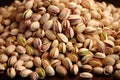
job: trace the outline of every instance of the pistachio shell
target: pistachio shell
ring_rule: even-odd
[[[67,75],[67,71],[65,67],[60,65],[56,67],[56,71],[59,75],[65,77],[63,76]]]
[[[67,43],[68,42],[68,38],[63,34],[61,33],[59,33],[57,34],[59,39],[64,42]]]
[[[52,66],[48,65],[49,66],[46,66],[45,70],[47,75],[50,76],[54,76],[55,74],[55,72]]]

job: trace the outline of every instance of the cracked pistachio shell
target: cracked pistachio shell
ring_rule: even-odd
[[[54,35],[53,31],[49,30],[46,30],[45,33],[47,38],[51,40],[55,40],[56,38],[55,33]]]
[[[40,79],[44,79],[46,75],[45,70],[41,67],[36,68],[35,70],[38,74]]]
[[[61,23],[57,20],[58,21],[54,21],[53,24],[53,30],[56,32],[62,32],[62,28]]]
[[[68,50],[69,51],[73,50],[74,48],[73,44],[71,43],[73,42],[67,42],[66,47]]]
[[[34,51],[32,47],[28,45],[26,45],[26,48],[25,46],[27,54],[29,55],[33,55],[34,53]]]
[[[94,34],[96,32],[96,28],[95,28],[91,26],[87,26],[84,31],[86,34]]]
[[[62,10],[59,15],[59,19],[62,20],[67,19],[69,16],[71,12],[71,10],[67,8],[66,8],[62,9]]]
[[[42,66],[43,64],[44,70],[48,65],[49,67],[50,63],[47,59],[43,59],[42,62]]]
[[[60,43],[59,46],[59,52],[65,53],[66,51],[66,44],[64,43]]]
[[[66,37],[71,38],[75,37],[74,36],[74,32],[73,28],[69,27],[66,31],[65,33]]]
[[[52,48],[50,51],[50,57],[53,58],[57,58],[59,55],[59,49],[57,48]]]
[[[28,77],[32,72],[33,71],[29,69],[25,69],[21,71],[20,72],[20,76],[24,77]]]
[[[47,65],[49,66],[46,66],[45,70],[47,75],[50,76],[54,76],[55,75],[55,71],[51,65]]]
[[[77,75],[79,71],[79,69],[77,65],[75,64],[71,67],[70,71],[72,74]]]
[[[59,40],[64,42],[67,43],[68,42],[68,38],[62,33],[58,33],[57,35]]]
[[[33,12],[31,9],[27,9],[23,14],[23,18],[26,19],[28,19],[32,16]]]
[[[56,67],[56,71],[59,75],[63,77],[67,75],[67,71],[65,67],[60,65]]]
[[[62,58],[62,64],[69,70],[70,70],[72,66],[72,62],[71,61],[67,56],[66,58]]]
[[[78,62],[78,58],[79,59],[77,55],[73,53],[68,53],[67,56],[72,62]]]
[[[93,55],[89,54],[85,55],[81,60],[82,64],[85,64],[89,62],[93,57]]]
[[[86,27],[84,23],[79,23],[78,25],[77,23],[76,30],[77,33],[81,33],[85,30],[85,26]]]
[[[109,75],[113,73],[113,66],[111,65],[107,65],[106,67],[105,65],[103,72],[105,75]]]
[[[18,44],[22,46],[25,46],[26,44],[26,39],[23,37],[18,37],[17,40]]]
[[[11,79],[15,77],[16,76],[16,72],[14,68],[12,67],[13,68],[8,68],[7,70],[7,74]]]
[[[89,50],[86,48],[82,48],[79,50],[79,54],[80,56],[84,56],[88,54],[89,54]]]
[[[61,24],[62,25],[62,29],[65,30],[66,30],[70,27],[70,23],[69,20],[63,20]]]
[[[13,66],[17,60],[17,57],[15,56],[11,56],[8,60],[8,66]]]
[[[29,75],[31,80],[38,80],[39,76],[37,72],[33,72]]]
[[[49,50],[50,46],[51,46],[51,42],[46,43],[42,44],[41,48],[39,50],[42,52],[47,52],[45,51]]]
[[[53,68],[58,66],[61,65],[61,61],[56,59],[56,60],[51,61],[50,65],[53,67]]]
[[[40,38],[34,38],[33,43],[34,47],[39,49],[42,45],[42,42]]]

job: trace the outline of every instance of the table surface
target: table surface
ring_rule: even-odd
[[[68,74],[68,75],[62,78],[57,75],[53,77],[48,77],[48,76],[43,80],[81,80],[79,76],[79,74],[75,76]],[[94,76],[92,80],[118,80],[114,78],[113,74],[112,74],[108,76],[100,75],[95,75],[94,73]],[[116,7],[120,7],[120,0],[96,0],[100,2],[105,1],[105,2],[110,3],[116,6]],[[13,2],[11,1],[15,1],[13,0],[8,0],[10,1],[6,0],[0,0],[0,6],[4,6],[4,4],[5,4],[9,5],[8,4]],[[6,74],[0,74],[0,80],[10,80],[10,78],[8,78]],[[18,75],[13,79],[11,80],[31,80],[27,77],[28,78],[23,78]]]

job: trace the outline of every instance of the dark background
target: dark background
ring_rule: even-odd
[[[57,75],[53,77],[48,77],[48,76],[44,79],[47,80],[82,80],[79,78],[79,74],[76,76],[75,76],[68,74],[66,77],[62,78]],[[91,80],[116,80],[113,76],[113,74],[109,76],[99,75],[99,76],[94,74],[94,78]],[[100,2],[104,1],[108,3],[110,3],[117,7],[120,7],[120,0],[96,0]],[[15,0],[0,0],[0,6],[9,5]],[[11,79],[7,77],[6,74],[0,74],[0,80],[9,80]],[[23,78],[18,75],[13,79],[11,80],[31,80],[28,78]]]

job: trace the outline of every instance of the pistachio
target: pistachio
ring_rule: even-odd
[[[26,2],[25,5],[26,10],[27,9],[31,9],[33,6],[33,4],[34,0],[30,0]]]
[[[58,47],[59,43],[60,42],[56,39],[52,42],[51,46],[52,48],[57,47]]]
[[[35,21],[31,23],[30,30],[35,31],[38,29],[39,29],[40,25],[38,21]]]
[[[18,44],[22,45],[20,46],[25,46],[26,44],[26,39],[23,37],[18,37],[17,40]]]
[[[33,72],[29,75],[31,80],[38,80],[39,76],[37,72]]]
[[[35,70],[38,74],[40,79],[44,79],[46,75],[45,70],[41,67],[36,68]]]
[[[56,38],[55,34],[50,30],[46,30],[45,33],[46,33],[46,37],[51,40],[55,40]]]
[[[11,56],[8,60],[8,66],[13,66],[17,60],[17,57],[15,56]]]
[[[27,77],[33,72],[29,69],[25,69],[21,71],[20,70],[20,75],[23,77]]]
[[[60,43],[59,46],[59,52],[65,53],[66,51],[66,47],[65,43]]]
[[[103,65],[114,65],[115,64],[115,60],[113,58],[109,57],[105,57],[102,61]]]
[[[69,51],[70,51],[74,49],[72,42],[67,42],[66,47],[68,50]]]
[[[12,29],[10,32],[11,35],[17,35],[18,33],[18,29]]]
[[[76,39],[80,42],[84,42],[85,41],[85,37],[82,33],[78,33],[76,38],[78,38]]]
[[[80,56],[84,56],[88,54],[89,54],[89,50],[86,48],[82,48],[79,50],[79,54]]]
[[[0,63],[4,63],[8,61],[8,56],[5,54],[0,54]]]
[[[94,67],[101,67],[102,65],[102,64],[101,60],[97,59],[94,59],[93,57],[93,59],[89,61],[89,64]]]
[[[67,72],[66,68],[63,66],[60,65],[56,67],[56,72],[61,76],[66,76]]]
[[[67,58],[63,58],[62,61],[62,63],[69,71],[72,67],[72,63],[70,59],[66,57]]]
[[[65,30],[67,30],[70,26],[70,22],[67,20],[63,20],[61,24],[62,25],[62,29]]]
[[[50,14],[49,13],[45,13],[41,18],[40,20],[40,24],[43,24],[49,20],[50,16]]]
[[[85,28],[84,32],[87,34],[93,34],[97,31],[96,30],[94,27],[90,26],[89,26]]]
[[[24,65],[26,68],[32,68],[34,64],[33,65],[33,61],[27,61],[29,62],[25,62]]]
[[[85,26],[86,27],[84,23],[79,23],[78,25],[77,23],[76,30],[77,33],[81,33],[85,30]]]
[[[87,72],[83,72],[81,73],[80,74],[81,79],[82,78],[89,79],[93,78],[93,75],[91,73]]]
[[[46,66],[45,70],[47,75],[50,76],[54,76],[55,74],[55,72],[52,66],[51,65],[47,65],[49,66]]]
[[[112,58],[116,61],[120,60],[119,59],[119,55],[115,54],[109,54],[111,55],[107,55],[107,57],[111,57]]]
[[[48,11],[51,15],[55,15],[59,13],[60,11],[60,10],[57,6],[51,5],[48,7]]]
[[[67,7],[71,9],[75,9],[77,6],[78,5],[74,2],[69,2],[67,5]]]
[[[73,38],[74,34],[73,28],[69,27],[66,31],[65,35],[69,38]]]
[[[30,9],[27,9],[23,14],[23,18],[27,19],[31,17],[33,13],[34,12]]]
[[[116,70],[114,73],[114,76],[118,79],[120,79],[120,70]]]
[[[42,44],[41,48],[39,49],[41,52],[45,52],[46,51],[50,48],[51,44],[49,41],[48,43]]]
[[[35,57],[33,60],[34,64],[36,67],[40,67],[42,62],[40,58],[41,57]]]
[[[97,52],[94,56],[95,58],[99,58],[102,59],[106,57],[105,53]]]
[[[71,11],[69,10],[71,9],[66,8],[62,9],[62,10],[59,15],[59,19],[62,20],[67,19],[69,16]]]
[[[53,58],[57,58],[59,54],[59,49],[57,48],[52,48],[50,51],[50,57]]]
[[[61,59],[65,58],[65,55],[60,53],[59,52],[59,56],[56,58],[59,60],[63,60]]]
[[[16,47],[15,45],[11,44],[12,45],[8,45],[6,49],[6,51],[8,55],[15,51]]]
[[[50,63],[47,59],[43,59],[45,60],[42,60],[42,64],[44,68],[44,69],[51,64]]]
[[[18,73],[23,70],[26,69],[24,66],[18,66],[15,68]]]
[[[14,68],[8,68],[7,70],[7,74],[11,79],[15,77],[16,76],[16,72]]]
[[[56,60],[51,61],[51,63],[50,63],[53,68],[58,66],[61,65],[61,61],[56,59]]]
[[[89,54],[85,55],[81,60],[82,64],[85,64],[89,62],[93,57],[93,55]]]
[[[93,70],[94,73],[99,74],[103,74],[104,69],[101,67],[94,67]]]
[[[120,63],[116,63],[118,64],[115,64],[114,68],[116,69],[120,69]]]
[[[35,38],[33,42],[34,47],[40,49],[42,45],[42,42],[40,38]]]
[[[16,49],[17,52],[21,54],[25,54],[26,53],[26,49],[25,48],[21,46],[17,46]]]
[[[62,27],[59,21],[57,20],[58,21],[54,21],[53,24],[53,30],[56,32],[62,32]]]
[[[79,69],[77,65],[75,64],[71,67],[70,71],[72,74],[77,75],[79,71]]]
[[[23,54],[19,56],[19,59],[25,61],[26,62],[30,60],[30,56],[27,54]]]
[[[68,53],[67,56],[72,62],[78,62],[78,58],[79,59],[77,55],[73,53]]]
[[[27,54],[29,55],[33,55],[34,53],[34,51],[32,47],[28,45],[26,45],[26,48],[25,46]]]
[[[24,62],[23,60],[17,60],[14,65],[15,69],[17,66],[21,66],[25,63]]]
[[[52,27],[53,23],[53,21],[51,20],[46,21],[43,25],[43,29],[46,30],[50,29]]]
[[[7,69],[3,66],[3,64],[0,63],[0,73],[5,73],[3,72]]]
[[[6,41],[5,43],[4,39],[0,38],[0,45],[5,45]]]
[[[109,65],[105,66],[103,71],[105,75],[109,75],[113,73],[113,66],[112,65]]]
[[[91,72],[92,70],[92,66],[90,65],[86,65],[88,64],[84,65],[83,64],[82,69],[86,72]]]
[[[59,40],[64,42],[67,43],[68,42],[68,38],[63,34],[61,33],[56,34],[58,35]]]

